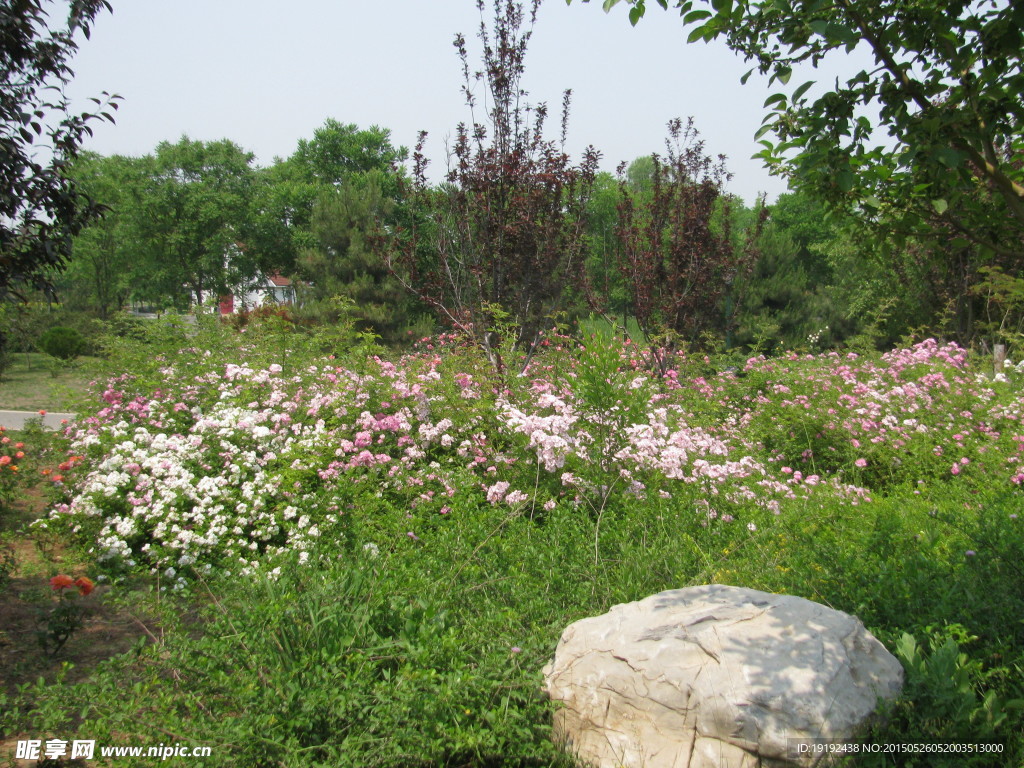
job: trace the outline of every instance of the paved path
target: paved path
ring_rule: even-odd
[[[29,419],[40,417],[38,412],[14,411],[0,411],[0,426],[13,430],[20,430],[24,428],[25,422]],[[47,412],[42,418],[44,428],[55,430],[61,428],[61,420],[72,420],[76,415],[72,413],[53,413]]]

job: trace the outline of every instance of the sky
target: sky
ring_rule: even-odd
[[[85,99],[105,91],[122,96],[115,125],[97,122],[84,148],[103,154],[144,155],[162,141],[230,139],[255,155],[258,166],[289,156],[329,118],[363,127],[375,125],[391,130],[392,143],[412,148],[421,129],[429,133],[426,151],[435,180],[444,175],[447,139],[471,116],[461,93],[461,66],[451,41],[458,31],[467,37],[471,66],[480,64],[476,0],[180,0],[112,0],[113,12],[97,17],[91,39],[83,41],[72,66],[76,74],[68,93],[83,110],[91,106]],[[750,203],[762,192],[771,200],[787,188],[784,180],[771,176],[751,155],[760,149],[753,137],[765,114],[762,104],[774,90],[755,75],[744,86],[738,81],[750,67],[720,42],[688,44],[678,15],[651,4],[646,16],[635,29],[628,24],[626,2],[605,15],[599,2],[545,0],[532,33],[523,82],[531,103],[549,103],[549,138],[557,138],[559,108],[565,88],[573,91],[567,148],[576,161],[591,143],[602,153],[602,170],[614,171],[620,162],[663,150],[669,119],[693,117],[710,155],[724,154],[733,177],[727,189]]]

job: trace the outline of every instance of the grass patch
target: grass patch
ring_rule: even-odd
[[[93,370],[98,358],[82,357],[70,365],[55,365],[54,359],[42,353],[15,353],[9,366],[0,379],[0,410],[33,411],[44,409],[57,412],[74,410],[86,391],[88,383],[94,378]]]

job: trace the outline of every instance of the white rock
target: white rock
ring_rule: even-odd
[[[585,763],[600,768],[754,768],[758,766],[813,765],[818,755],[809,750],[799,755],[799,745],[819,741],[846,741],[857,735],[870,718],[880,698],[894,699],[902,688],[903,667],[854,617],[801,598],[720,585],[666,591],[637,602],[613,607],[606,615],[579,620],[564,631],[552,662],[544,668],[546,693],[560,705],[555,714],[555,736]]]

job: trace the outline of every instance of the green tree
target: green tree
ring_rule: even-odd
[[[797,65],[842,57],[860,45],[870,50],[877,65],[841,83],[817,89],[811,81],[767,99],[768,114],[759,135],[774,135],[761,154],[768,164],[791,175],[792,182],[861,220],[877,239],[963,240],[1020,264],[1024,254],[1024,85],[1024,4],[983,0],[884,0],[868,3],[851,0],[715,0],[711,3],[674,0],[685,24],[693,26],[689,41],[722,39],[773,80],[787,85]],[[631,0],[630,19],[634,24],[645,14],[645,0]],[[879,140],[878,128],[886,130],[889,140]],[[606,11],[620,0],[604,0]],[[656,0],[667,9],[668,0]]]
[[[591,195],[587,205],[587,251],[586,286],[591,303],[599,309],[605,309],[615,316],[624,317],[628,307],[628,289],[624,282],[619,268],[622,258],[622,245],[617,235],[618,215],[618,206],[620,199],[619,183],[612,173],[602,172],[596,175]]]
[[[848,303],[846,294],[835,289],[833,272],[825,246],[844,237],[839,228],[828,220],[826,210],[820,202],[802,193],[783,194],[769,209],[767,221],[757,243],[758,254],[750,273],[742,278],[739,292],[742,297],[735,342],[760,352],[767,353],[807,346],[812,338],[815,347],[824,348],[850,334],[853,330],[847,317]]]
[[[407,150],[403,147],[395,148],[391,143],[389,130],[375,126],[360,130],[356,124],[343,124],[331,117],[315,131],[312,139],[299,141],[297,150],[289,160],[304,180],[332,186],[340,185],[353,175],[375,171],[387,173],[406,158]],[[385,193],[392,191],[385,188]]]
[[[138,270],[137,247],[130,217],[133,191],[138,189],[143,182],[144,164],[136,159],[119,156],[104,157],[93,153],[83,153],[71,169],[71,176],[80,189],[108,209],[104,216],[81,231],[73,241],[71,256],[66,271],[55,281],[59,297],[69,307],[93,311],[105,319],[125,304],[131,295],[134,286],[146,279]]]
[[[290,276],[295,270],[298,258],[304,249],[316,247],[316,238],[312,231],[313,209],[325,186],[302,177],[290,160],[277,160],[272,166],[255,170],[251,217],[248,228],[248,242],[269,270]]]
[[[69,63],[77,49],[76,34],[80,30],[87,38],[96,15],[111,6],[104,0],[74,0],[63,6],[42,0],[6,1],[0,11],[0,204],[0,299],[23,288],[48,288],[52,271],[64,267],[69,253],[70,239],[103,210],[78,189],[66,173],[94,119],[100,118],[113,121],[110,110],[117,108],[117,98],[104,94],[106,101],[94,100],[100,113],[71,113],[62,89],[74,75]],[[66,8],[68,16],[64,26],[53,26],[53,19]],[[45,146],[35,143],[46,134]]]
[[[207,143],[183,138],[175,144],[164,142],[157,146],[155,155],[144,161],[147,171],[132,203],[132,217],[139,258],[143,263],[147,277],[146,284],[136,287],[140,294],[153,300],[170,302],[180,306],[228,293],[256,277],[264,266],[265,256],[249,243],[255,175],[251,165],[253,156],[228,140]]]
[[[295,152],[285,160],[277,159],[272,166],[257,170],[253,213],[249,241],[250,245],[264,255],[264,260],[282,274],[292,274],[302,253],[320,246],[313,224],[314,208],[330,192],[350,182],[363,186],[370,174],[386,199],[397,198],[402,170],[399,164],[407,154],[405,148],[391,146],[390,131],[376,126],[366,129],[329,119],[308,139],[300,140]]]
[[[398,342],[414,321],[411,305],[414,299],[391,273],[381,257],[372,247],[371,243],[377,220],[389,217],[394,207],[394,202],[383,195],[384,174],[378,172],[358,175],[338,187],[323,192],[314,209],[311,230],[318,244],[304,250],[297,263],[297,276],[301,279],[297,317],[333,324],[338,320],[343,307],[335,299],[349,299],[354,310],[352,315],[358,330],[371,331],[388,343]]]

